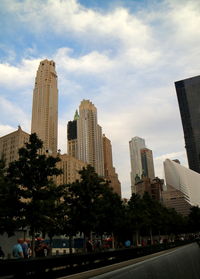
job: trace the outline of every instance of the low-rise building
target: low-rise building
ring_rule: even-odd
[[[151,179],[148,177],[142,177],[140,180],[139,176],[136,177],[135,186],[136,194],[143,196],[146,191],[153,199],[154,199],[158,201],[162,201],[162,195],[164,180],[157,177],[153,179]]]
[[[57,168],[62,169],[63,173],[56,178],[56,184],[58,185],[71,183],[77,181],[75,180],[79,180],[80,178],[79,172],[82,168],[87,166],[87,164],[82,161],[75,158],[67,154],[62,154],[64,155],[59,155],[61,161],[57,163]]]
[[[5,161],[7,167],[11,161],[12,162],[16,160],[18,160],[19,156],[18,154],[18,150],[25,145],[25,143],[29,141],[29,137],[30,135],[22,130],[20,126],[17,127],[19,128],[15,131],[4,136],[0,137],[0,158],[4,157]]]

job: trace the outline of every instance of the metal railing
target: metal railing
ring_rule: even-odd
[[[193,241],[182,241],[167,243],[153,245],[149,246],[111,250],[100,252],[84,253],[66,254],[64,255],[50,256],[42,258],[18,259],[14,259],[0,260],[0,278],[57,278],[63,276],[69,275],[96,268],[140,257],[169,249],[191,243]]]

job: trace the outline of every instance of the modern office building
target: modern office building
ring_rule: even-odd
[[[131,189],[132,193],[135,193],[135,180],[136,176],[137,176],[141,177],[143,172],[142,166],[141,155],[141,149],[146,148],[145,144],[145,140],[139,137],[133,137],[129,143],[130,156],[131,168]]]
[[[105,179],[109,181],[110,181],[110,185],[113,189],[113,191],[119,195],[121,198],[121,184],[118,178],[118,176],[113,166],[112,151],[112,147],[111,142],[103,133],[103,145],[104,159],[104,163]]]
[[[153,156],[152,150],[151,150],[147,148],[144,148],[140,150],[141,154],[142,169],[143,173],[144,176],[149,178],[151,179],[155,178],[155,173],[154,169]]]
[[[167,192],[163,192],[163,200],[166,206],[175,208],[178,212],[184,215],[188,215],[190,206],[200,206],[200,174],[181,165],[173,161],[166,159],[164,163],[164,168],[167,190]]]
[[[200,101],[200,75],[195,77],[189,78],[175,82],[176,91],[179,105],[183,128],[185,141],[185,145],[189,164],[189,168],[196,172],[200,173],[200,127],[199,129],[200,111],[199,105]]]
[[[102,128],[98,125],[97,118],[97,110],[93,103],[88,100],[83,100],[79,107],[79,116],[77,120],[77,152],[75,155],[76,158],[94,167],[96,172],[101,176],[104,176],[104,164],[103,149]]]
[[[29,137],[30,135],[22,130],[20,126],[17,127],[19,128],[15,131],[4,136],[0,137],[0,158],[4,157],[6,164],[7,167],[11,161],[12,162],[16,160],[18,160],[19,157],[18,152],[19,148],[24,147],[25,143],[29,141]]]
[[[35,80],[35,85],[33,93],[32,116],[31,133],[36,133],[43,142],[43,148],[45,153],[49,153],[51,155],[57,155],[57,145],[58,123],[58,97],[57,80],[57,76],[55,68],[55,62],[51,60],[52,61],[46,60],[41,61],[39,66]]]

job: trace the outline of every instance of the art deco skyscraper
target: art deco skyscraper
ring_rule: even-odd
[[[77,128],[78,150],[78,159],[89,164],[95,168],[95,170],[99,175],[104,176],[104,169],[103,148],[102,131],[101,127],[97,124],[97,110],[95,106],[88,100],[83,100],[79,107],[79,118],[77,121]]]
[[[187,153],[189,168],[196,172],[200,173],[200,129],[199,125],[200,113],[200,76],[190,78],[175,82],[176,91],[178,99],[180,111],[184,133],[185,141],[185,145]]]
[[[132,193],[135,193],[135,177],[137,176],[141,177],[142,173],[143,173],[141,157],[141,152],[140,150],[146,147],[145,144],[145,140],[139,137],[133,137],[129,143],[130,154],[131,170],[131,187]]]
[[[44,60],[40,62],[40,63],[35,80],[35,85],[33,93],[32,118],[31,133],[36,133],[41,140],[43,141],[44,151],[49,153],[53,155],[57,155],[57,143],[58,121],[58,97],[57,80],[57,76],[55,68],[55,61]]]

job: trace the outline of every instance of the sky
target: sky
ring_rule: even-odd
[[[173,159],[179,159],[183,165],[187,167],[187,160],[183,133],[179,109],[174,85],[175,81],[199,75],[200,55],[200,0],[108,0],[0,0],[0,137],[17,129],[18,124],[25,131],[30,133],[31,121],[33,88],[37,69],[41,60],[47,59],[55,61],[58,78],[59,100],[59,116],[58,147],[62,153],[67,153],[67,141],[66,136],[67,122],[73,119],[75,111],[83,99],[89,99],[96,106],[98,114],[98,122],[104,133],[112,142],[113,162],[121,182],[123,198],[129,198],[131,194],[129,142],[133,137],[138,136],[145,139],[146,146],[153,151],[156,177],[164,178],[163,162],[166,158]]]

